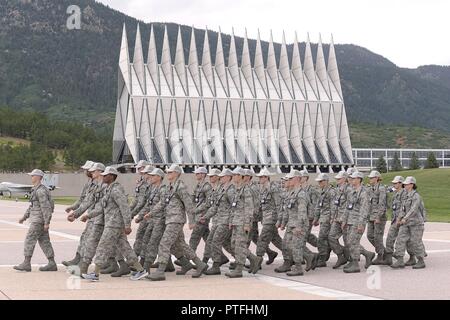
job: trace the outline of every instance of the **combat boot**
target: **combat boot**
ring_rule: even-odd
[[[349,266],[352,266],[352,259],[350,259],[344,267],[343,270],[345,270],[351,267]]]
[[[279,267],[274,269],[275,272],[278,273],[285,273],[291,270],[292,262],[291,260],[284,260],[283,264]]]
[[[49,258],[48,260],[48,264],[39,268],[39,271],[47,272],[48,271],[57,271],[57,266],[55,261],[54,258]]]
[[[425,263],[424,262],[424,258],[418,257],[418,259],[417,263],[411,268],[416,269],[422,269],[426,267]]]
[[[403,257],[398,257],[397,261],[391,265],[392,268],[397,269],[403,268],[405,267],[405,263],[404,262]]]
[[[414,255],[410,255],[409,259],[405,264],[405,266],[413,266],[417,263],[416,259]]]
[[[205,275],[220,275],[221,273],[220,267],[220,263],[214,262],[212,266],[212,267],[205,271]]]
[[[31,271],[31,257],[25,257],[24,261],[19,265],[13,267],[13,269],[20,271],[32,272]]]
[[[159,264],[160,263],[156,262],[152,264],[151,264],[150,268],[158,268]]]
[[[62,261],[62,264],[67,267],[70,266],[74,265],[78,265],[80,263],[81,257],[79,253],[77,252],[75,257],[71,260],[67,261]]]
[[[118,271],[119,269],[119,267],[115,259],[116,258],[109,258],[108,261],[109,262],[107,267],[103,269],[100,270],[100,273],[103,274],[110,274]]]
[[[182,266],[182,264],[180,260],[178,259],[174,261],[174,264],[178,266]]]
[[[338,259],[336,263],[333,267],[333,269],[337,269],[338,268],[345,264],[346,264],[347,260],[344,255],[345,254],[339,254],[338,257]]]
[[[351,265],[347,268],[343,270],[346,273],[358,273],[360,272],[359,261],[355,260],[351,262]]]
[[[174,266],[171,258],[169,258],[168,264],[167,264],[165,272],[175,272],[175,268]]]
[[[225,275],[230,278],[239,278],[243,277],[242,271],[244,266],[240,264],[236,264],[236,268],[235,269],[231,271],[226,273]]]
[[[345,246],[343,250],[344,252],[344,256],[347,261],[350,261],[351,259],[350,253],[348,249],[347,249]]]
[[[130,274],[131,270],[127,263],[123,260],[119,261],[119,269],[115,272],[111,274],[111,277],[121,277],[121,276]]]
[[[292,266],[291,271],[287,272],[286,275],[291,276],[303,276],[302,264],[300,263],[299,263]]]
[[[229,260],[226,256],[222,256],[222,261],[221,259],[220,266],[221,266],[229,262]]]
[[[160,263],[159,264],[158,269],[154,272],[151,274],[147,275],[147,277],[146,278],[151,280],[154,281],[162,281],[166,280],[165,274],[166,264]]]
[[[306,262],[306,266],[305,270],[308,271],[313,270],[316,268],[318,259],[318,254],[313,254],[311,255],[307,255],[305,258]]]
[[[366,261],[365,263],[365,267],[366,269],[369,268],[372,263],[373,258],[374,260],[375,255],[376,254],[367,250],[363,250],[365,251],[362,251],[362,255],[364,255]]]
[[[194,267],[186,257],[183,257],[177,260],[182,264],[182,265],[180,270],[176,271],[176,275],[184,275],[190,270]]]
[[[327,266],[326,261],[326,256],[321,256],[317,259],[317,263],[316,267],[318,268],[325,267]]]
[[[278,253],[274,251],[270,251],[268,252],[268,256],[269,258],[267,262],[266,260],[266,265],[269,265],[273,263],[275,259],[278,255]]]
[[[388,265],[388,266],[392,265],[392,260],[393,254],[391,253],[385,253],[384,258],[383,265]]]
[[[250,260],[250,267],[248,271],[250,273],[256,274],[260,269],[263,261],[263,257],[251,255],[247,258]]]
[[[79,265],[80,275],[84,274],[88,274],[88,272],[89,264],[83,261],[81,261]]]
[[[377,254],[377,256],[375,260],[373,260],[371,264],[374,265],[383,265],[384,263],[384,261],[383,254]]]
[[[196,271],[192,274],[192,278],[198,278],[207,270],[208,266],[205,262],[202,261],[197,257],[196,256],[193,260],[197,268],[196,267]]]
[[[236,262],[230,262],[229,268],[230,270],[234,270],[236,267]]]

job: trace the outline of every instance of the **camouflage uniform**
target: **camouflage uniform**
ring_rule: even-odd
[[[288,215],[286,211],[286,207],[293,191],[291,190],[284,189],[280,194],[280,208],[278,214],[278,220],[277,222],[279,226],[284,226],[285,228],[288,222]],[[282,240],[282,253],[284,260],[288,260],[290,256],[288,248],[288,241],[286,231]]]
[[[24,245],[24,256],[31,258],[33,254],[36,243],[38,242],[45,255],[49,260],[54,258],[54,251],[50,239],[48,230],[44,232],[44,225],[49,225],[51,220],[53,211],[52,208],[53,206],[49,190],[44,185],[40,184],[32,188],[30,196],[30,205],[23,216],[23,220],[30,219],[30,225],[26,237]]]
[[[319,198],[315,208],[315,217],[314,219],[320,222],[320,228],[317,245],[318,244],[319,259],[323,262],[328,260],[331,249],[328,239],[331,227],[331,212],[335,197],[335,191],[333,187],[329,186],[321,190]]]
[[[386,215],[387,205],[387,194],[386,189],[382,184],[377,183],[377,184],[366,189],[369,194],[370,210],[370,214],[368,223],[367,228],[367,237],[369,241],[375,248],[376,253],[380,255],[380,256],[384,254],[385,246],[384,248],[383,239],[384,231],[387,219]],[[378,219],[380,223],[374,223]]]
[[[259,189],[258,185],[254,182],[250,181],[247,185],[252,195],[254,211],[253,216],[251,228],[248,239],[248,244],[249,246],[252,241],[255,245],[257,245],[259,234],[259,228],[258,223],[262,221],[262,217],[261,213],[259,209]]]
[[[142,175],[140,179],[139,179],[135,189],[135,196],[133,201],[130,205],[131,217],[132,219],[141,212],[151,191],[151,187]],[[148,221],[144,219],[140,222],[137,230],[134,244],[133,248],[136,254],[139,255],[143,248],[143,239],[148,225]]]
[[[394,252],[394,245],[398,236],[400,227],[396,225],[401,218],[403,214],[402,207],[407,195],[407,192],[404,188],[399,191],[395,191],[392,201],[392,214],[391,225],[388,232],[386,242],[385,252],[391,254]],[[412,251],[410,247],[410,241],[408,241],[407,246],[407,250],[410,255],[412,255]]]
[[[258,215],[262,217],[262,229],[259,238],[258,238],[256,254],[262,257],[268,249],[271,242],[282,252],[282,240],[275,225],[278,217],[278,210],[280,207],[280,196],[278,188],[271,182],[268,187],[264,186],[261,186],[258,191],[259,198],[257,204],[257,206],[259,213]]]
[[[400,226],[397,240],[395,244],[395,255],[403,259],[407,243],[410,242],[411,250],[413,254],[419,259],[423,259],[425,255],[425,252],[422,238],[424,230],[424,223],[426,220],[424,205],[421,196],[414,190],[408,192],[402,206],[402,218],[407,222]]]
[[[144,213],[150,213],[151,215],[148,221],[147,228],[143,240],[144,245],[140,254],[145,260],[146,264],[152,264],[156,259],[158,252],[158,248],[165,229],[165,211],[163,210],[154,213],[153,208],[160,202],[162,197],[166,192],[166,185],[160,185],[158,186],[154,186],[150,195],[148,198],[144,208],[141,212],[139,217],[143,218]]]
[[[229,228],[230,211],[235,191],[234,185],[230,184],[226,186],[221,185],[214,194],[212,199],[213,203],[206,213],[205,217],[208,219],[212,219],[212,227],[209,235],[207,241],[210,245],[211,255],[212,260],[216,263],[220,263],[227,258],[226,257],[221,249],[224,248],[232,255],[233,251],[231,247],[231,232]]]
[[[330,247],[336,255],[344,254],[345,250],[349,251],[348,250],[349,246],[348,241],[347,228],[343,229],[344,218],[347,208],[347,199],[349,195],[352,191],[352,187],[347,184],[343,184],[342,186],[338,186],[335,190],[332,209],[332,222],[330,230],[328,239]],[[343,237],[344,247],[338,242],[341,236]]]
[[[206,244],[210,230],[209,229],[209,220],[207,220],[203,223],[200,223],[199,218],[205,214],[208,207],[208,202],[207,200],[210,195],[212,188],[209,182],[205,181],[205,179],[196,185],[192,198],[195,208],[193,212],[195,226],[193,228],[189,242],[189,245],[195,252],[202,238]],[[205,254],[207,257],[211,254],[209,252]]]
[[[314,210],[316,206],[320,196],[319,192],[316,188],[311,185],[307,185],[304,189],[309,199],[311,205],[308,210],[308,217],[310,224],[308,229],[307,238],[307,243],[308,243],[314,247],[318,247],[318,241],[317,237],[313,234],[311,233],[313,226],[314,214],[315,214]],[[307,248],[307,252],[311,253],[312,252],[308,249]]]
[[[365,250],[360,244],[362,233],[357,232],[358,226],[366,226],[370,208],[369,195],[365,187],[361,185],[359,190],[353,189],[349,194],[347,200],[347,209],[343,218],[347,231],[350,257],[352,261],[359,261],[361,252]]]
[[[101,267],[106,266],[108,258],[116,256],[116,250],[126,259],[128,264],[132,265],[136,264],[138,259],[135,253],[131,247],[124,232],[124,228],[131,227],[131,215],[127,197],[124,189],[122,185],[115,181],[108,186],[105,190],[104,196],[101,201],[103,210],[90,211],[87,216],[92,219],[104,213],[104,219],[105,227],[97,247],[95,255],[95,264]]]

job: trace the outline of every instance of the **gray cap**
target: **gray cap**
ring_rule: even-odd
[[[240,167],[237,167],[232,171],[233,175],[239,175],[244,176],[245,174],[245,170]]]
[[[326,173],[320,173],[316,179],[314,180],[318,182],[323,181],[329,181],[330,179],[329,175]]]
[[[194,174],[207,174],[208,172],[206,168],[207,167],[199,167],[194,170]]]
[[[94,163],[94,165],[87,171],[91,172],[98,171],[102,171],[102,173],[105,169],[105,165],[101,163]]]
[[[408,176],[403,183],[404,185],[411,184],[416,184],[416,179],[414,177],[410,176]]]
[[[38,169],[34,169],[32,172],[28,173],[28,175],[33,176],[37,176],[44,177],[44,172],[42,170]]]
[[[81,165],[81,169],[88,170],[94,165],[94,162],[89,160],[82,166]]]
[[[230,176],[234,175],[233,174],[233,171],[227,168],[224,168],[220,174],[219,173],[219,177]]]
[[[119,172],[113,167],[107,166],[109,167],[106,167],[103,173],[100,174],[103,176],[105,176],[110,174],[118,176],[119,174]]]
[[[166,173],[162,172],[164,171],[158,168],[154,168],[150,173],[147,174],[152,175],[157,175],[161,177],[162,178],[164,178],[165,174]]]
[[[380,178],[381,176],[380,172],[379,172],[375,170],[374,170],[372,171],[371,171],[368,177],[369,178]]]
[[[244,173],[244,176],[254,176],[254,172],[250,169],[243,169]]]
[[[307,170],[305,169],[306,170],[301,170],[300,173],[301,173],[301,177],[309,177],[309,174]]]
[[[337,181],[337,179],[347,178],[347,174],[346,171],[341,171],[334,177]]]
[[[154,166],[150,165],[146,165],[144,169],[140,172],[148,174],[150,173],[155,169]]]
[[[395,177],[392,182],[393,183],[403,183],[405,181],[404,177],[400,176],[395,176]]]
[[[214,176],[219,176],[221,173],[220,169],[215,168],[211,168],[208,174],[207,174],[209,177]]]
[[[353,167],[349,167],[346,172],[349,177],[351,177],[352,174],[357,171],[357,169]]]
[[[180,174],[184,172],[183,171],[182,169],[179,165],[175,164],[173,164],[168,168],[166,170],[167,173],[174,172],[176,172]]]
[[[135,167],[136,169],[140,169],[140,168],[144,167],[149,164],[148,161],[144,160],[139,160],[136,166]]]
[[[364,177],[363,173],[358,171],[355,171],[351,176],[352,179],[359,178],[363,179]]]
[[[265,167],[255,176],[261,177],[266,176],[268,177],[272,175],[272,173],[267,169],[269,168]]]
[[[303,176],[301,171],[293,169],[286,175],[286,179],[290,179],[296,177],[301,177]]]

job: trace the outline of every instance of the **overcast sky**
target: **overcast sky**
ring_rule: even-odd
[[[175,0],[96,0],[145,22],[173,22],[202,28],[206,27],[217,32],[220,26],[223,33],[230,33],[233,26],[236,35],[243,36],[246,26],[249,38],[255,38],[259,27],[262,40],[269,40],[271,28],[273,32],[274,41],[281,41],[283,29],[285,31],[288,43],[292,42],[296,30],[300,41],[304,41],[308,31],[312,42],[317,42],[319,31],[322,35],[323,42],[329,42],[330,34],[333,33],[335,43],[349,43],[359,45],[384,56],[401,67],[413,68],[427,64],[450,65],[450,39],[448,31],[450,30],[450,1],[444,0],[331,0]]]

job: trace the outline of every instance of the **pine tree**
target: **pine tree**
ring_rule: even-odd
[[[377,171],[379,171],[381,173],[386,173],[387,171],[387,165],[385,160],[383,156],[380,156],[380,157],[377,162],[376,167]]]
[[[394,153],[394,157],[393,155],[391,170],[394,171],[402,171],[403,169],[401,162],[399,158],[398,153]]]
[[[439,164],[436,158],[434,153],[429,151],[427,159],[425,166],[425,168],[429,169],[432,168],[439,168]]]
[[[411,157],[409,169],[412,170],[416,170],[420,168],[421,166],[419,159],[416,154],[414,151]]]

